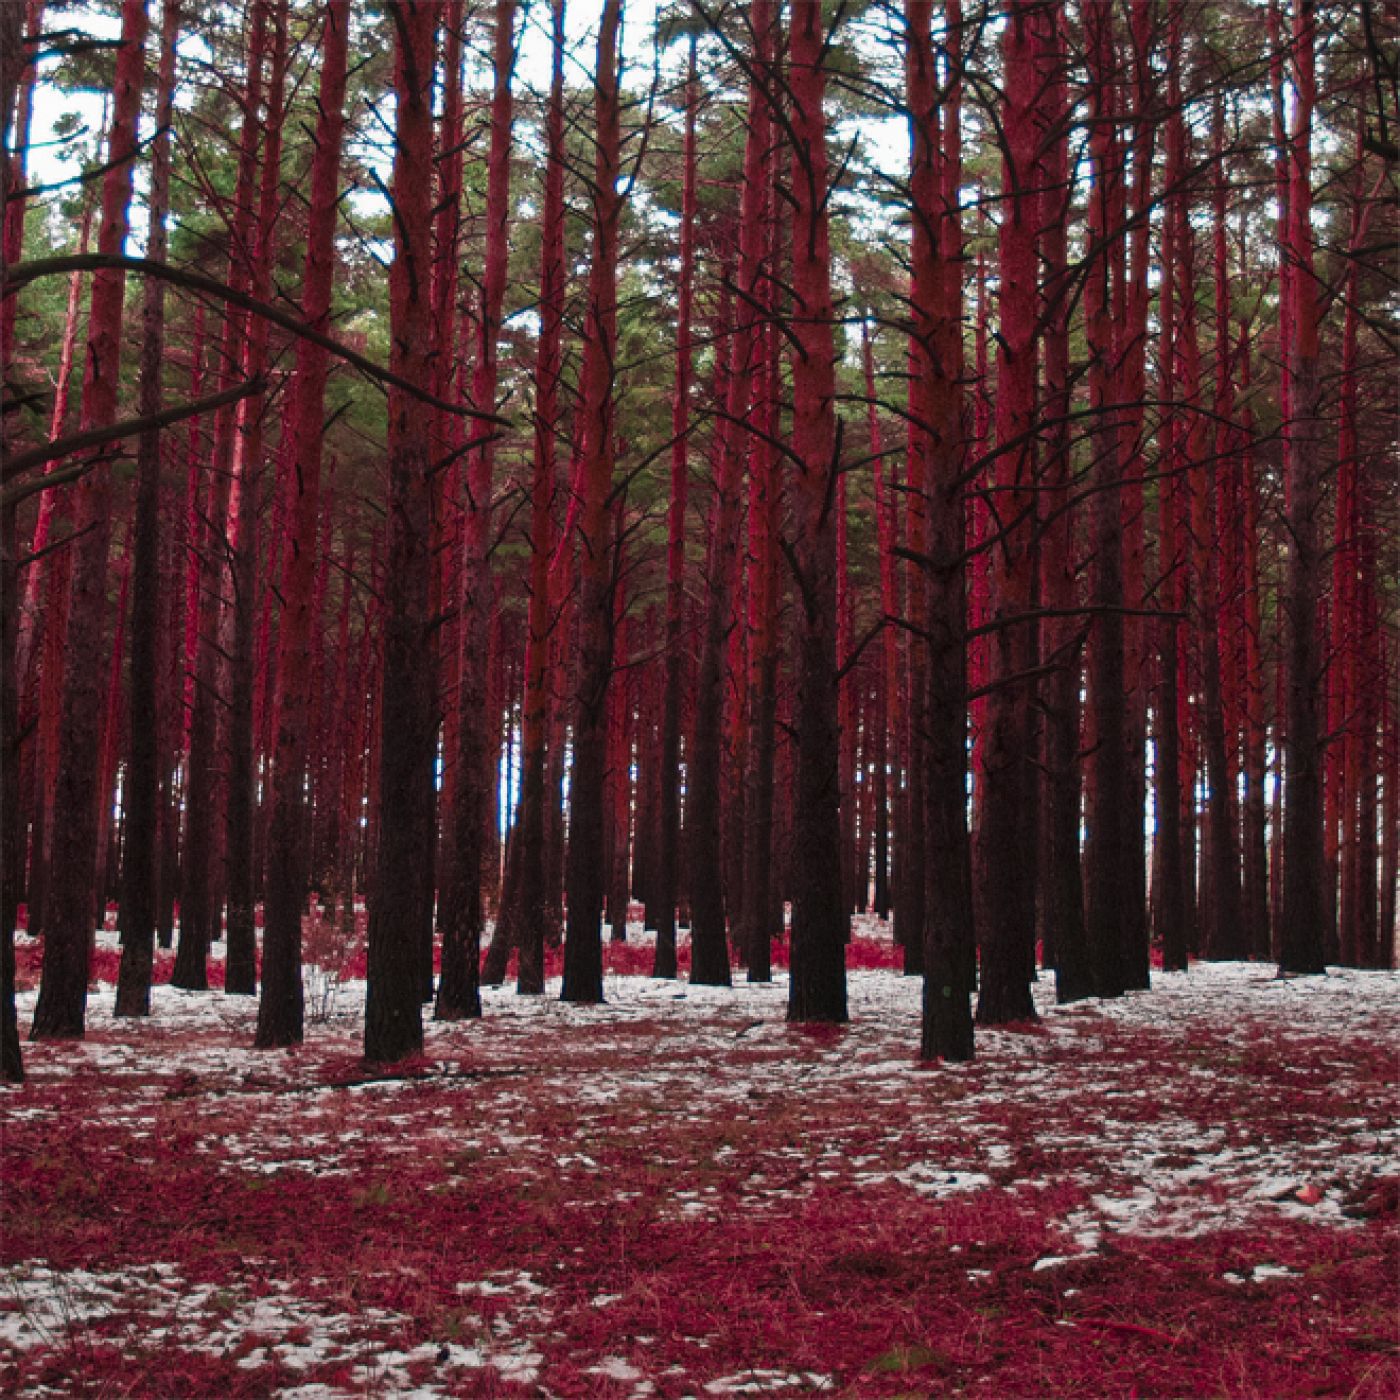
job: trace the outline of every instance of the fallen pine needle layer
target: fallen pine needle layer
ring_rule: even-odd
[[[157,987],[149,1021],[114,1021],[108,985],[92,992],[86,1041],[26,1045],[27,1084],[2,1092],[4,1192],[0,1226],[0,1391],[29,1395],[342,1396],[1102,1395],[1389,1396],[1399,1393],[1395,1045],[1400,1042],[1400,976],[1379,972],[1280,980],[1260,965],[1199,964],[1186,974],[1156,974],[1152,992],[1058,1009],[1043,978],[1036,1025],[979,1034],[977,1061],[957,1068],[914,1064],[920,984],[879,966],[850,973],[851,1026],[810,1032],[785,1025],[786,982],[714,990],[614,973],[596,1009],[489,988],[482,1021],[428,1027],[422,1059],[385,1070],[359,1060],[363,984],[351,982],[298,1051],[252,1051],[253,1000]]]

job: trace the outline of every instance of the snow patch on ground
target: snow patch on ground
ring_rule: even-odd
[[[929,1070],[915,1064],[921,982],[885,969],[849,973],[850,1027],[812,1034],[785,1025],[786,973],[770,984],[712,988],[610,973],[599,1007],[561,1004],[557,979],[541,998],[485,987],[481,1021],[425,1025],[425,1056],[402,1073],[373,1073],[359,1062],[364,983],[343,983],[336,1012],[295,1051],[253,1051],[256,1000],[155,986],[149,1020],[116,1020],[109,986],[91,993],[86,1041],[26,1045],[29,1084],[0,1094],[9,1125],[42,1138],[71,1132],[70,1095],[80,1093],[85,1131],[122,1133],[133,1158],[158,1172],[172,1150],[171,1115],[179,1111],[179,1148],[228,1176],[275,1185],[296,1175],[363,1180],[367,1201],[399,1164],[436,1163],[447,1186],[470,1182],[481,1164],[520,1184],[609,1182],[615,1208],[643,1202],[637,1182],[613,1176],[615,1153],[650,1155],[658,1127],[711,1144],[703,1161],[655,1164],[684,1170],[656,1207],[660,1222],[752,1221],[755,1230],[806,1200],[876,1189],[955,1207],[993,1189],[1043,1194],[1050,1232],[1027,1271],[1051,1275],[1121,1240],[1179,1238],[1292,1218],[1353,1229],[1355,1193],[1396,1171],[1400,1142],[1394,1107],[1365,1089],[1339,1035],[1381,1046],[1400,1044],[1400,975],[1339,970],[1321,978],[1277,979],[1261,965],[1221,963],[1155,976],[1152,991],[1057,1008],[1048,976],[1035,985],[1039,1027],[979,1032],[975,1062]],[[352,1363],[358,1392],[471,1393],[470,1373],[487,1367],[518,1386],[545,1384],[554,1279],[519,1269],[457,1281],[466,1334],[425,1340],[408,1312],[312,1299],[291,1283],[248,1272],[217,1289],[162,1261],[117,1270],[62,1268],[36,1257],[12,1265],[0,1283],[0,1356],[60,1347],[80,1336],[178,1338],[185,1347],[298,1374],[339,1361]],[[795,1368],[727,1373],[696,1384],[714,1395],[821,1390],[831,1379]],[[604,1354],[591,1368],[596,1380],[650,1393],[641,1358]],[[1222,1274],[1228,1284],[1276,1284],[1294,1272],[1265,1258]],[[630,1299],[596,1281],[577,1295],[581,1310],[625,1308]],[[1238,1115],[1242,1085],[1272,1110],[1268,1132]],[[346,1392],[313,1379],[278,1393],[330,1399]],[[1309,1047],[1299,1063],[1279,1063],[1278,1045]],[[22,1028],[33,1014],[34,991],[18,997]],[[991,1271],[968,1268],[972,1287]]]

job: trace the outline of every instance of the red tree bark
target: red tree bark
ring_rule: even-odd
[[[580,539],[578,681],[575,695],[569,831],[565,875],[567,914],[562,1000],[595,1004],[602,1001],[601,917],[603,898],[603,807],[606,754],[607,694],[613,668],[612,554],[607,506],[615,459],[614,373],[617,336],[617,256],[622,197],[617,185],[620,172],[620,104],[617,45],[622,13],[622,0],[605,0],[599,27],[595,71],[595,162],[591,195],[594,237],[591,258],[578,422],[581,445],[578,479]]]
[[[910,697],[922,726],[923,870],[925,881],[923,943],[924,987],[920,1058],[962,1061],[973,1057],[971,999],[975,942],[966,811],[966,648],[964,436],[960,380],[962,366],[958,272],[961,250],[955,202],[959,181],[948,173],[940,125],[941,90],[931,32],[931,5],[925,0],[907,0],[905,11],[907,31],[906,88],[912,138],[911,341],[911,484],[921,478],[926,487],[926,534],[924,636],[912,644],[926,647],[926,691]],[[956,123],[956,109],[941,115]]]
[[[549,568],[553,547],[553,519],[560,414],[559,401],[566,277],[564,211],[564,130],[563,85],[565,0],[552,0],[552,72],[546,125],[547,157],[542,224],[539,306],[540,330],[536,353],[530,531],[531,548],[525,688],[522,715],[521,797],[518,823],[512,840],[517,869],[515,910],[502,909],[501,920],[514,919],[520,952],[517,991],[523,994],[544,993],[544,946],[550,938],[550,902],[546,897],[545,828],[550,643],[555,623]]]
[[[1292,44],[1295,98],[1288,148],[1290,178],[1288,224],[1281,254],[1289,269],[1288,287],[1292,324],[1287,350],[1293,403],[1285,424],[1288,560],[1282,603],[1286,621],[1287,720],[1284,738],[1283,887],[1279,934],[1279,967],[1287,973],[1324,972],[1328,919],[1323,821],[1322,673],[1317,614],[1321,588],[1320,524],[1322,488],[1319,339],[1319,292],[1313,268],[1311,162],[1312,127],[1317,95],[1314,48],[1316,28],[1313,0],[1297,0]]]
[[[123,794],[125,829],[120,923],[122,943],[115,1012],[119,1016],[145,1016],[150,1011],[150,989],[157,918],[158,834],[160,771],[168,714],[160,704],[160,680],[165,664],[161,624],[164,589],[160,565],[161,437],[154,431],[142,435],[138,448],[130,620],[131,652],[129,696],[130,738]],[[166,255],[171,166],[170,123],[174,105],[176,45],[181,21],[180,0],[164,0],[157,85],[156,138],[153,147],[146,257],[162,262]],[[162,372],[165,349],[165,283],[150,277],[144,287],[139,412],[143,417],[160,411],[163,400]]]
[[[54,796],[53,862],[65,875],[51,892],[40,991],[31,1031],[32,1038],[81,1037],[84,1032],[89,953],[95,894],[97,852],[103,643],[108,609],[106,599],[113,485],[107,463],[118,445],[96,450],[97,463],[76,488],[75,528],[89,532],[73,573],[73,604],[66,649],[59,765]],[[147,16],[144,0],[125,0],[108,146],[109,166],[103,180],[99,251],[119,255],[127,232],[144,69]],[[104,270],[94,274],[84,372],[82,429],[106,426],[116,421],[121,328],[125,281],[120,271]]]
[[[185,832],[182,854],[179,940],[171,984],[194,991],[208,989],[208,946],[218,932],[221,905],[218,854],[222,800],[218,759],[220,680],[223,671],[221,639],[229,553],[227,533],[237,429],[237,410],[231,406],[216,415],[206,503],[193,538],[197,559],[188,636],[192,668],[188,741]],[[251,291],[258,208],[256,199],[265,56],[270,0],[255,0],[248,9],[249,35],[237,177],[230,226],[229,282],[240,291]],[[248,314],[232,306],[225,309],[219,362],[223,376],[232,384],[239,375],[249,334]]]
[[[1045,963],[1055,968],[1057,1001],[1063,1005],[1093,994],[1094,981],[1088,946],[1080,844],[1081,772],[1078,753],[1084,619],[1072,615],[1078,600],[1075,536],[1076,514],[1070,496],[1073,471],[1069,415],[1072,404],[1070,333],[1072,275],[1068,264],[1067,237],[1073,192],[1069,174],[1070,113],[1066,75],[1065,15],[1057,15],[1052,50],[1047,52],[1046,98],[1048,126],[1044,164],[1040,248],[1046,286],[1044,360],[1045,524],[1040,550],[1041,600],[1048,610],[1065,614],[1047,621],[1044,639],[1047,664],[1055,667],[1042,686],[1044,721],[1043,927]]]
[[[272,770],[262,987],[255,1044],[263,1048],[299,1043],[303,1037],[304,999],[301,971],[301,921],[308,873],[304,797],[308,752],[310,653],[314,616],[312,602],[323,446],[324,394],[329,365],[328,352],[308,340],[298,341],[286,450],[291,514],[283,566],[277,657],[276,745]],[[328,326],[335,271],[336,202],[343,137],[350,0],[327,0],[321,34],[321,69],[302,304],[303,318],[318,330]]]
[[[456,773],[447,887],[444,892],[443,937],[443,982],[434,1012],[438,1020],[452,1020],[480,1014],[478,971],[483,909],[483,868],[489,850],[495,773],[493,768],[495,709],[488,705],[486,665],[493,593],[490,556],[495,428],[484,418],[473,422],[469,448],[460,599]],[[507,275],[514,60],[514,0],[496,0],[493,37],[493,94],[490,117],[491,134],[487,177],[486,244],[477,327],[477,349],[472,382],[472,403],[485,414],[494,413],[499,381],[498,342]]]
[[[1034,966],[1035,890],[1032,863],[1036,781],[1031,714],[1036,645],[1034,624],[1016,620],[1031,611],[1034,585],[1035,458],[1038,292],[1036,245],[1040,201],[1034,178],[1046,116],[1038,101],[1044,82],[1043,55],[1054,13],[1048,4],[1027,2],[1010,15],[1002,40],[1005,93],[1003,105],[1003,211],[999,237],[1001,279],[995,416],[998,451],[993,513],[998,539],[993,551],[989,622],[996,624],[989,655],[989,693],[983,735],[982,786],[977,851],[980,904],[976,915],[982,955],[977,1020],[988,1026],[1035,1017],[1030,985]]]
[[[696,229],[698,217],[696,121],[699,93],[696,71],[695,40],[689,46],[683,162],[683,180],[677,297],[677,343],[671,419],[670,490],[667,528],[666,647],[661,746],[660,819],[654,916],[656,931],[653,976],[668,978],[676,977],[676,925],[680,856],[680,770],[682,691],[686,671],[682,640],[685,617],[685,520],[688,496],[690,400],[693,378],[692,330]]]
[[[849,928],[842,889],[836,635],[837,603],[834,501],[841,452],[835,408],[835,356],[828,211],[830,187],[824,103],[827,61],[833,36],[825,27],[819,5],[799,6],[791,19],[789,58],[792,224],[792,389],[793,395],[792,454],[797,471],[793,497],[796,539],[790,553],[800,598],[796,710],[797,770],[794,798],[793,916],[788,1018],[792,1022],[845,1022],[847,1015],[844,951]]]
[[[381,698],[377,816],[378,851],[370,921],[364,1056],[372,1062],[395,1062],[422,1049],[423,925],[431,931],[432,910],[422,870],[433,835],[425,819],[431,814],[435,739],[433,687],[428,642],[431,558],[431,441],[421,405],[397,388],[389,398],[387,552],[384,576],[384,662]],[[431,248],[433,183],[432,96],[438,4],[395,0],[389,11],[395,33],[396,132],[392,198],[395,210],[395,258],[390,270],[391,366],[396,374],[427,390],[432,385]]]
[[[258,394],[240,402],[234,457],[231,554],[232,606],[227,619],[227,695],[225,765],[228,790],[225,835],[228,893],[225,992],[250,996],[256,992],[255,861],[256,768],[254,747],[255,625],[257,614],[257,535],[263,474],[265,398]],[[268,92],[263,128],[258,214],[251,263],[250,291],[262,302],[269,301],[275,254],[274,241],[280,206],[283,107],[287,62],[288,0],[277,0],[271,16],[272,38]],[[241,369],[243,379],[262,378],[267,368],[270,324],[260,316],[250,323]]]

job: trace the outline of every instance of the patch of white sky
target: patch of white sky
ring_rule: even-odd
[[[60,187],[74,188],[85,166],[99,159],[105,138],[106,94],[98,90],[59,87],[53,79],[63,60],[55,53],[42,60],[36,89],[28,163],[29,183],[57,193]],[[632,99],[644,102],[654,85],[662,90],[683,82],[686,46],[680,39],[659,48],[657,28],[660,0],[626,0],[622,33],[623,87]],[[903,118],[866,115],[834,122],[832,137],[844,147],[858,137],[860,158],[872,171],[896,175],[907,164],[907,133]],[[518,21],[517,91],[542,99],[549,89],[552,65],[551,14],[545,0],[528,0]],[[576,85],[592,82],[601,0],[571,0],[566,9],[565,82]],[[392,161],[391,125],[393,104],[391,95],[377,106],[378,116],[361,112],[351,132],[349,150],[387,185]],[[120,18],[114,5],[78,3],[50,16],[46,24],[108,42],[120,36]],[[182,79],[176,105],[187,111],[194,102],[196,76],[209,64],[212,49],[198,30],[183,32],[179,46]],[[489,29],[477,22],[467,36],[465,81],[469,92],[483,93],[489,85]],[[894,56],[892,35],[868,20],[852,25],[852,40],[863,54],[889,67]],[[372,186],[351,192],[350,208],[367,217],[387,212],[382,191]],[[516,137],[535,158],[542,158],[539,133],[528,123],[517,123]],[[142,220],[133,220],[131,244],[138,251],[143,241]],[[860,215],[853,199],[843,200],[843,213]],[[227,4],[225,22],[235,25],[237,7]],[[142,124],[143,137],[150,138],[149,109]],[[157,13],[148,44],[154,54]],[[138,196],[145,183],[138,171]]]
[[[857,179],[834,202],[862,239],[877,243],[901,238],[900,222],[880,195],[888,195],[904,178],[908,161],[908,124],[891,99],[888,114],[879,115],[879,100],[867,101],[861,114],[836,118],[832,125],[833,158],[842,160],[850,150]],[[90,89],[59,88],[52,80],[63,59],[57,53],[42,59],[36,90],[28,162],[29,183],[54,192],[73,188],[85,165],[99,159],[105,138],[106,93]],[[678,38],[658,50],[657,23],[663,0],[626,0],[622,33],[623,85],[633,100],[645,101],[651,86],[676,87],[683,79],[686,45]],[[542,99],[549,86],[552,61],[551,16],[547,0],[526,0],[518,24],[517,91]],[[848,25],[847,41],[872,72],[898,76],[903,66],[902,23],[890,9],[875,5]],[[575,84],[591,82],[601,0],[570,0],[566,10],[565,80]],[[392,95],[378,106],[378,117],[363,112],[351,131],[350,150],[387,185],[392,161]],[[49,13],[45,28],[71,30],[103,41],[120,37],[117,5],[80,2]],[[176,103],[188,111],[211,58],[211,47],[197,29],[181,34],[182,81]],[[469,91],[484,92],[489,85],[490,38],[488,27],[476,21],[468,34],[465,80]],[[351,191],[347,204],[365,219],[388,212],[383,194],[372,185]],[[543,159],[540,134],[529,122],[517,123],[516,138],[536,159]],[[1198,144],[1204,143],[1209,111],[1202,105],[1187,114]],[[144,241],[144,220],[132,220],[131,247],[138,252]],[[1327,153],[1337,137],[1323,127],[1315,137],[1319,150]],[[978,126],[975,111],[964,109],[965,143]],[[239,6],[225,0],[223,24],[237,25]],[[979,37],[982,48],[995,48],[997,23]],[[978,191],[966,186],[961,194],[964,208],[973,207]],[[1082,152],[1076,181],[1088,182]],[[137,194],[144,192],[144,170],[137,170]],[[386,242],[375,250],[385,259],[392,253]],[[649,209],[649,215],[666,222],[666,211]],[[159,9],[153,5],[152,48]],[[150,137],[149,111],[143,123],[143,136]],[[1254,107],[1261,98],[1245,98],[1245,106]],[[357,25],[366,22],[357,5]],[[1293,93],[1285,92],[1291,110]]]

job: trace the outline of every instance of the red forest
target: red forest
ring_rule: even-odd
[[[1400,831],[1400,509],[1397,406],[1400,8],[1377,0],[1,0],[3,467],[0,497],[0,1103],[4,1110],[0,1380],[23,1393],[318,1394],[1390,1394],[1400,1383],[1394,1105]]]

